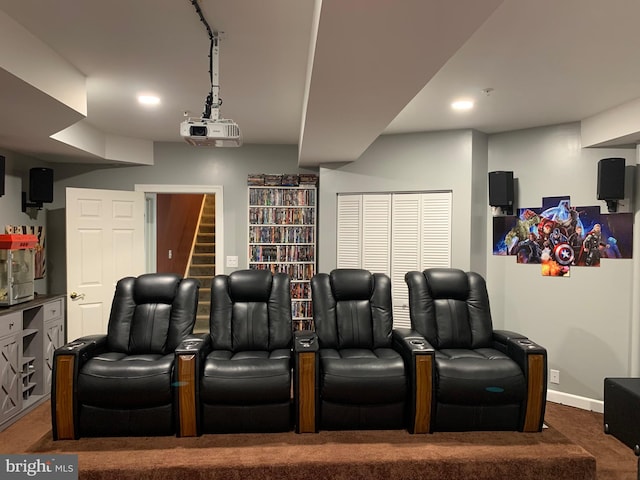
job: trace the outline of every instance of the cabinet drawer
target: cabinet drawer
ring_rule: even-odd
[[[2,337],[18,332],[22,330],[22,311],[0,316],[0,337]]]
[[[44,322],[55,318],[59,318],[63,316],[62,305],[62,298],[54,301],[49,302],[43,305],[44,315]]]

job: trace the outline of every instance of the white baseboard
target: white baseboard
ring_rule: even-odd
[[[603,401],[552,390],[547,390],[547,400],[552,402],[592,411],[599,413],[604,413],[604,403]]]

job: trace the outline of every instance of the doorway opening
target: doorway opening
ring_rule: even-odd
[[[214,275],[223,273],[223,199],[221,186],[147,185],[136,185],[136,191],[145,191],[145,210],[146,265],[148,272],[169,272],[199,280],[200,286],[198,309],[194,333],[209,332],[209,321],[211,282]]]

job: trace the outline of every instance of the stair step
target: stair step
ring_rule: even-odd
[[[196,237],[196,243],[211,243],[215,238],[215,234],[209,233],[198,233]]]
[[[192,256],[191,265],[215,265],[215,253],[194,253]]]
[[[189,277],[210,276],[215,276],[215,264],[204,264],[202,265],[191,265],[189,269]]]
[[[215,254],[215,243],[195,243],[194,253],[208,253]]]
[[[210,312],[210,308],[211,306],[210,302],[199,302],[198,304],[197,311],[197,315],[204,315],[208,316]]]
[[[206,275],[190,275],[187,277],[197,279],[200,283],[200,293],[204,290],[209,290],[209,295],[212,281],[212,276]]]
[[[215,224],[211,223],[200,223],[198,233],[200,234],[204,234],[208,233],[215,234]]]
[[[206,316],[198,316],[196,317],[196,321],[194,327],[194,333],[209,333],[209,317],[208,315]]]

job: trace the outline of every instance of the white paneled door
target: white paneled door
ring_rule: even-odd
[[[145,272],[144,207],[144,192],[66,188],[66,217],[67,319],[67,339],[72,340],[86,335],[106,333],[111,304],[116,282],[126,276],[137,276]]]

